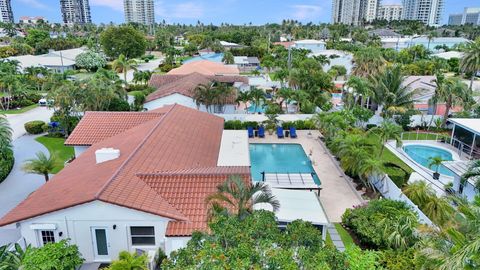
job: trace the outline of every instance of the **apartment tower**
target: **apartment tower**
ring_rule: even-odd
[[[154,25],[154,0],[124,0],[124,4],[125,20],[128,24],[130,22],[137,23],[147,25]]]
[[[451,25],[463,25],[465,24],[480,25],[480,8],[466,7],[463,13],[454,14],[450,14],[448,24]]]
[[[379,4],[380,0],[333,0],[332,9],[332,23],[338,23],[357,26],[362,24],[365,22],[370,22],[376,19],[377,15],[377,11]]]
[[[11,4],[11,0],[0,0],[0,11],[1,13],[0,18],[0,22],[9,23],[14,23],[13,13],[12,11]]]
[[[409,20],[415,20],[420,21],[430,26],[439,26],[441,23],[442,16],[445,0],[403,0],[403,10],[402,19]]]
[[[89,2],[88,0],[60,0],[61,9],[63,22],[70,25],[75,24],[84,24],[91,23],[91,18]]]
[[[402,5],[397,5],[393,4],[391,5],[381,5],[378,9],[377,15],[377,19],[382,20],[392,21],[397,20],[401,20],[402,17],[403,7]]]

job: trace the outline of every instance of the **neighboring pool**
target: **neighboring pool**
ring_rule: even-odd
[[[264,104],[261,104],[256,107],[258,108],[255,108],[255,103],[251,103],[253,104],[248,107],[248,113],[264,113],[265,111]]]
[[[428,169],[433,170],[434,172],[435,168],[429,168],[428,165],[430,161],[430,158],[439,156],[444,160],[449,161],[453,160],[452,154],[448,151],[440,148],[430,146],[420,145],[407,145],[403,147],[403,148],[406,153],[416,162]],[[441,165],[438,170],[440,174],[451,176],[455,175],[448,169],[442,165]]]
[[[335,98],[342,99],[343,94],[341,93],[332,93],[332,98]]]
[[[251,173],[254,181],[262,181],[262,172],[273,173],[311,173],[316,171],[313,168],[310,160],[300,144],[249,144],[251,164]],[[314,174],[314,179],[317,184],[320,184],[320,180],[316,174]]]
[[[183,61],[183,63],[196,62],[194,61],[207,60],[209,61],[221,63],[223,58],[223,53],[208,53],[210,54],[206,54],[199,56],[194,57]]]

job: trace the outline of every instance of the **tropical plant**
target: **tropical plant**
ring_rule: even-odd
[[[418,260],[421,264],[422,269],[437,269],[441,270],[460,269],[478,269],[480,266],[480,231],[478,225],[480,221],[480,196],[476,196],[473,202],[470,203],[463,199],[456,197],[452,198],[457,206],[456,211],[451,214],[450,219],[453,225],[440,229],[435,229],[424,232],[418,246],[418,250],[417,254]]]
[[[3,149],[10,149],[11,145],[12,137],[12,133],[13,131],[9,124],[8,120],[2,115],[0,115],[0,151],[1,153]]]
[[[411,91],[409,88],[410,84],[404,84],[404,77],[403,77],[400,65],[393,65],[395,66],[388,67],[374,77],[374,98],[375,102],[383,107],[383,113],[388,118],[397,113],[404,113],[413,106],[415,91]]]
[[[30,173],[42,175],[45,177],[45,181],[48,182],[49,180],[49,175],[53,170],[55,167],[56,161],[55,159],[51,154],[49,158],[42,152],[37,152],[36,154],[36,158],[34,159],[30,159],[26,160],[22,168],[22,170],[28,173]]]
[[[127,77],[127,71],[131,69],[136,70],[136,68],[137,62],[133,59],[127,59],[125,55],[121,54],[120,54],[118,58],[113,62],[113,69],[120,73],[123,73],[125,85],[126,87],[128,86]]]
[[[380,50],[377,48],[372,47],[368,47],[357,51],[354,55],[354,66],[352,71],[352,75],[368,78],[382,71],[386,62],[385,61]]]
[[[83,263],[84,259],[82,258],[77,246],[75,245],[70,245],[67,240],[62,240],[55,243],[49,243],[40,248],[32,248],[30,252],[24,257],[22,265],[23,269],[41,269],[58,270],[75,269]]]
[[[352,89],[353,89],[354,100],[353,104],[349,103],[347,104],[349,108],[353,107],[358,101],[358,99],[361,99],[360,107],[364,107],[366,101],[373,93],[371,89],[370,82],[366,79],[362,77],[352,76],[347,80],[346,86]]]
[[[118,260],[113,261],[109,267],[104,270],[148,270],[147,263],[147,258],[146,254],[140,255],[136,253],[131,253],[127,251],[123,251],[119,253]]]
[[[246,184],[244,179],[239,176],[231,176],[223,183],[217,187],[217,192],[209,196],[206,201],[210,206],[210,216],[220,213],[227,213],[231,215],[234,215],[241,219],[244,219],[253,212],[253,205],[261,203],[270,204],[275,212],[281,207],[279,202],[271,192],[270,188],[266,185],[264,183],[258,182],[252,185]]]
[[[216,87],[214,83],[211,83],[207,84],[201,84],[196,87],[193,91],[193,97],[192,97],[196,104],[198,109],[200,109],[200,106],[203,105],[205,106],[207,111],[211,113],[211,106],[214,105],[214,102],[216,98]]]
[[[441,166],[443,161],[444,161],[442,157],[438,156],[433,156],[435,157],[430,157],[429,160],[428,166],[430,169],[435,168],[435,171],[437,174],[440,167]]]
[[[477,190],[480,190],[480,160],[475,160],[469,165],[468,169],[462,176],[462,177],[461,181],[464,183],[467,181],[471,181],[475,183],[474,185]]]
[[[473,82],[475,77],[480,71],[480,38],[478,38],[474,41],[469,41],[466,45],[465,47],[463,56],[460,63],[461,70],[464,72],[471,72],[470,90],[472,91],[473,89]]]
[[[138,70],[133,72],[133,81],[136,83],[142,83],[145,85],[147,85],[153,73],[152,71],[142,71]]]
[[[384,151],[385,145],[388,140],[392,139],[396,141],[396,146],[397,148],[401,147],[402,143],[401,135],[403,131],[402,127],[398,125],[393,122],[386,120],[385,120],[378,126],[369,130],[369,133],[372,133],[377,135],[380,139],[381,143],[380,156],[382,156]]]
[[[257,111],[258,106],[259,106],[265,102],[265,92],[261,89],[254,87],[249,91],[249,93],[251,100],[254,104],[254,112],[258,112]]]
[[[84,68],[91,71],[95,71],[100,68],[104,67],[107,64],[106,57],[102,54],[92,51],[89,50],[78,55],[75,59],[75,65],[80,68]]]
[[[443,126],[445,126],[449,116],[451,108],[457,105],[462,105],[466,109],[475,103],[473,100],[471,93],[468,89],[467,85],[457,78],[449,78],[445,80],[445,87],[441,88],[438,94],[440,100],[445,102],[445,110],[443,118]]]
[[[222,57],[222,62],[228,65],[233,64],[234,64],[234,56],[230,51],[226,51],[224,54],[223,59]]]
[[[239,106],[241,102],[242,103],[245,105],[245,113],[249,114],[248,113],[248,102],[251,100],[250,93],[249,91],[238,91],[236,101]]]

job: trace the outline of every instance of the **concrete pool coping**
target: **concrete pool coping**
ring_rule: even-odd
[[[445,191],[443,186],[449,183],[454,181],[454,177],[441,174],[438,180],[433,180],[433,175],[434,171],[420,164],[415,161],[404,151],[403,147],[409,145],[419,145],[433,147],[448,151],[452,154],[452,158],[455,160],[462,160],[457,153],[454,152],[454,147],[446,148],[451,145],[448,145],[434,141],[424,140],[420,141],[404,141],[403,146],[397,149],[395,141],[388,141],[385,146],[395,155],[416,172],[415,179],[416,181],[420,177],[429,184],[435,190],[438,195],[444,195]]]
[[[297,130],[298,138],[294,139],[290,138],[278,139],[276,134],[270,135],[267,132],[265,138],[250,138],[248,143],[293,144],[300,144],[307,155],[312,151],[311,160],[312,158],[312,166],[317,174],[321,181],[321,186],[322,190],[320,194],[320,200],[324,208],[330,222],[341,222],[341,217],[345,210],[365,202],[359,193],[348,180],[349,179],[340,168],[333,157],[319,139],[321,135],[319,131]]]

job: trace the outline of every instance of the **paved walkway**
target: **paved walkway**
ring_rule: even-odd
[[[321,182],[322,191],[321,189],[320,200],[324,208],[330,222],[341,222],[341,217],[347,208],[351,208],[364,202],[359,194],[347,180],[343,172],[337,165],[334,160],[318,138],[321,134],[313,129],[310,136],[309,131],[303,130],[297,131],[298,139],[293,139],[289,138],[279,139],[274,135],[266,134],[266,138],[254,138],[249,140],[250,143],[296,143],[301,144],[306,154],[311,153],[312,164]]]
[[[0,185],[0,218],[8,212],[27,197],[31,193],[45,183],[44,177],[40,175],[24,173],[21,168],[25,160],[30,159],[35,157],[35,153],[42,151],[48,155],[48,150],[41,144],[35,141],[36,136],[26,135],[17,139],[13,142],[15,161],[14,167],[9,175]],[[9,242],[16,241],[19,237],[19,233],[14,226],[8,226],[4,227],[0,227],[0,246]]]
[[[335,246],[339,251],[343,251],[345,250],[345,246],[338,232],[335,227],[335,225],[331,223],[327,226],[327,230],[333,243]]]
[[[46,107],[38,107],[23,113],[19,114],[10,114],[6,115],[8,121],[10,125],[13,130],[13,134],[12,139],[14,140],[25,134],[26,132],[23,125],[27,122],[37,120],[48,122],[53,114],[53,110]]]

